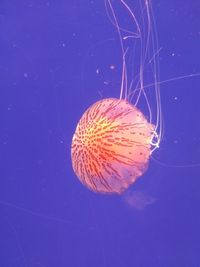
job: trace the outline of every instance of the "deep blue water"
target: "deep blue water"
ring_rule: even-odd
[[[147,172],[131,189],[137,198],[131,206],[123,196],[107,196],[92,193],[80,183],[72,170],[70,153],[71,139],[78,121],[87,107],[103,97],[119,97],[121,61],[117,35],[105,12],[104,1],[98,0],[94,1],[78,0],[74,1],[60,0],[56,1],[2,0],[0,6],[0,148],[0,267],[88,267],[93,266],[114,267],[175,267],[200,267],[200,207],[200,118],[200,77],[191,77],[162,84],[161,90],[164,126],[164,136],[159,149],[154,153]],[[158,33],[160,70],[160,81],[172,78],[200,72],[200,4],[199,0],[183,1],[174,0],[162,1],[152,1]],[[138,10],[133,1],[127,1],[135,13]],[[115,69],[109,67],[113,65]]]

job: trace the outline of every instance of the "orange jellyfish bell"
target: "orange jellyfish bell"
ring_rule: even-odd
[[[125,100],[109,98],[97,102],[87,109],[80,120],[77,126],[73,137],[71,150],[72,164],[75,173],[81,182],[92,191],[102,193],[121,193],[137,180],[137,178],[143,174],[147,168],[149,159],[151,152],[151,145],[154,134],[154,125],[150,124],[141,112],[134,106]]]

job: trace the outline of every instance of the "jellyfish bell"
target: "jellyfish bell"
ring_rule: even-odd
[[[156,57],[158,53],[155,33],[151,18],[151,6],[148,0],[142,1],[141,9],[142,21],[141,27],[139,21],[130,6],[123,0],[119,1],[124,8],[135,25],[136,32],[132,32],[120,25],[119,21],[112,3],[110,0],[105,0],[106,9],[109,19],[115,27],[118,34],[121,51],[122,72],[121,73],[121,84],[119,92],[119,98],[109,98],[103,99],[95,103],[86,110],[78,123],[72,140],[71,153],[72,163],[74,171],[81,182],[92,191],[102,193],[122,193],[141,176],[142,176],[147,169],[150,157],[153,151],[158,148],[162,137],[162,117],[158,77],[159,75],[157,58]],[[137,76],[132,77],[132,72],[128,63],[134,42],[139,42],[139,64]],[[150,91],[153,91],[153,100],[155,104],[153,108],[149,100],[149,95],[146,89],[145,78],[146,71],[150,69],[152,78]],[[139,107],[141,103],[145,105],[148,114],[144,115]],[[132,43],[127,45],[128,38]]]
[[[80,181],[86,186],[93,191],[101,193],[121,193],[133,183],[146,171],[151,153],[155,136],[155,126],[149,123],[139,109],[125,100],[108,98],[97,102],[87,109],[78,123],[72,142],[72,151],[71,149],[73,169]]]

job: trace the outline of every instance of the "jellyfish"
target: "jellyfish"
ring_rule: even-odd
[[[141,1],[140,8],[140,16],[136,16],[132,8],[123,0],[119,0],[120,4],[131,20],[134,30],[127,29],[121,25],[112,2],[109,0],[105,0],[105,7],[109,19],[114,26],[118,34],[121,51],[122,72],[121,73],[121,85],[118,99],[113,97],[102,99],[91,105],[85,112],[78,123],[72,139],[71,154],[73,170],[81,183],[91,190],[98,193],[106,193],[121,194],[140,177],[144,174],[147,169],[151,155],[156,148],[158,148],[162,137],[162,117],[160,95],[158,76],[159,72],[157,56],[158,52],[154,19],[152,11],[151,2],[148,0]],[[128,64],[131,51],[133,46],[137,46],[139,51],[139,55],[138,74],[133,78]],[[148,82],[150,74],[152,78],[150,84],[146,85],[145,74],[148,73]],[[148,90],[150,91],[152,103],[156,103],[153,109],[149,97]],[[147,114],[143,113],[140,108],[140,104],[147,110]]]

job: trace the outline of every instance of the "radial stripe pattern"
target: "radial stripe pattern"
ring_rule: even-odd
[[[134,106],[124,100],[108,98],[97,102],[87,109],[80,120],[77,126],[73,137],[71,151],[72,163],[74,171],[81,182],[91,190],[100,193],[121,193],[137,180],[146,170],[151,152],[151,141],[153,136],[154,126],[148,122],[142,113]]]

